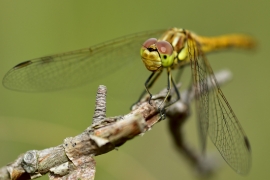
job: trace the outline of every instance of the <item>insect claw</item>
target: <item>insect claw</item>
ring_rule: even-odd
[[[152,105],[151,101],[152,99],[152,95],[151,93],[148,101],[148,102],[151,106]]]
[[[161,120],[165,120],[166,118],[165,108],[164,107],[162,108],[158,108],[158,110],[160,114]]]

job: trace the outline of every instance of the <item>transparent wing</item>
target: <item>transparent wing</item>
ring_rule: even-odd
[[[199,48],[195,41],[192,40],[190,44],[190,51],[195,51],[194,56],[191,52],[191,57],[192,70],[195,88],[198,115],[201,132],[201,136],[203,144],[203,147],[205,147],[206,139],[206,131],[221,154],[224,159],[237,173],[242,174],[248,174],[251,164],[251,148],[248,139],[241,126],[236,116],[221,90],[218,84],[212,69],[209,63],[203,53]],[[209,91],[209,86],[210,84],[213,90]]]
[[[135,61],[140,61],[140,48],[144,41],[152,37],[159,37],[165,30],[156,30],[154,31],[149,31],[135,34],[123,37],[100,44],[92,47],[64,53],[47,56],[26,61],[19,64],[12,68],[5,76],[3,80],[3,84],[6,88],[14,90],[32,92],[47,91],[72,87],[87,83],[104,76],[106,76],[112,72],[124,66],[128,63]]]
[[[200,55],[195,41],[189,38],[188,43],[188,47],[191,66],[192,77],[193,79],[193,84],[195,92],[196,106],[196,110],[199,128],[199,134],[201,145],[203,152],[205,151],[206,146],[207,134],[209,122],[209,91],[207,81],[207,71],[205,65],[203,61],[199,60]]]

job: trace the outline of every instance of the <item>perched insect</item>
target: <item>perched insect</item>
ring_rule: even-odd
[[[200,129],[200,137],[203,150],[205,150],[207,133],[216,146],[227,163],[237,172],[241,174],[247,174],[251,165],[251,149],[249,141],[236,116],[221,90],[216,79],[213,71],[208,61],[205,56],[205,53],[221,49],[232,47],[250,49],[256,44],[252,38],[244,35],[237,35],[235,34],[209,38],[205,37],[199,36],[189,31],[182,29],[172,28],[164,33],[159,39],[151,38],[145,41],[141,49],[141,57],[147,69],[152,72],[145,84],[146,91],[151,95],[148,88],[152,86],[154,82],[150,82],[152,78],[155,81],[165,67],[167,69],[168,77],[168,92],[164,100],[165,101],[169,94],[172,84],[180,98],[170,71],[176,69],[180,72],[185,66],[190,65],[192,74],[193,84],[195,91],[196,101],[197,117]],[[208,78],[214,88],[211,92],[210,92]]]
[[[237,172],[241,174],[247,174],[251,165],[251,148],[247,137],[236,116],[221,90],[218,84],[212,69],[208,61],[205,56],[206,53],[231,47],[248,49],[254,47],[254,40],[248,36],[237,34],[227,35],[216,37],[202,37],[183,29],[174,28],[167,30],[158,30],[139,33],[117,39],[101,44],[92,47],[64,53],[47,56],[23,62],[12,68],[5,76],[3,80],[3,85],[8,88],[13,90],[33,92],[40,91],[46,91],[71,87],[90,82],[102,76],[107,76],[109,72],[114,71],[128,63],[139,59],[141,54],[141,58],[147,69],[152,72],[145,84],[147,92],[151,95],[149,89],[154,83],[164,68],[167,69],[168,79],[168,92],[164,100],[165,101],[169,94],[172,86],[175,88],[179,99],[180,97],[171,73],[172,69],[180,71],[190,64],[195,92],[197,113],[200,130],[200,137],[203,149],[205,149],[207,133],[227,163]],[[214,88],[210,92],[209,87],[208,78]],[[157,37],[161,36],[159,39],[151,38],[145,41],[148,37]],[[141,47],[140,54],[137,52]]]

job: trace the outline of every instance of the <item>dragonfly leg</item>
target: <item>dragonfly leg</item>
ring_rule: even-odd
[[[149,93],[150,96],[149,101],[149,105],[152,98],[152,95],[149,90],[160,76],[162,72],[162,70],[158,71],[157,73],[153,72],[151,74],[148,78],[145,83],[145,88],[139,97],[139,99],[133,104],[132,105],[130,109],[136,104],[144,97],[146,93]]]
[[[175,83],[173,78],[171,76],[171,81],[173,85],[177,98],[172,102],[166,105],[164,108],[166,108],[173,104],[179,100],[181,99],[180,93]]]
[[[149,90],[160,76],[162,72],[162,70],[161,70],[159,71],[158,72],[154,78],[152,79],[150,83],[148,83],[148,88]]]
[[[167,92],[161,104],[159,105],[159,109],[162,114],[167,106],[164,106],[162,109],[160,108],[165,102],[168,98],[170,94],[172,81],[172,76],[170,68],[167,68]]]
[[[180,80],[180,78],[182,74],[184,69],[182,65],[179,69],[177,74],[175,78],[177,80],[175,81],[174,81],[173,77],[171,77],[171,81],[172,83],[177,97],[176,100],[175,100],[172,102],[166,105],[165,108],[168,107],[176,102],[181,99],[180,93],[177,87],[175,82],[176,82],[178,83]]]
[[[145,83],[145,87],[146,91],[150,96],[149,100],[149,104],[151,104],[151,102],[150,102],[152,99],[152,95],[149,90],[160,76],[162,72],[162,70],[158,71],[157,75],[156,72],[152,72],[152,73],[148,78]],[[140,100],[142,97],[141,95]],[[154,75],[154,79],[153,77]]]

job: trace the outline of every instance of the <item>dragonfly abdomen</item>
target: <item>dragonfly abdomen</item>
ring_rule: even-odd
[[[203,52],[210,52],[214,51],[219,50],[230,48],[236,48],[249,49],[254,48],[256,43],[255,43],[254,39],[249,36],[237,34],[229,34],[231,35],[227,35],[215,37],[206,37],[198,36],[196,37],[198,42],[200,42],[201,46]]]

